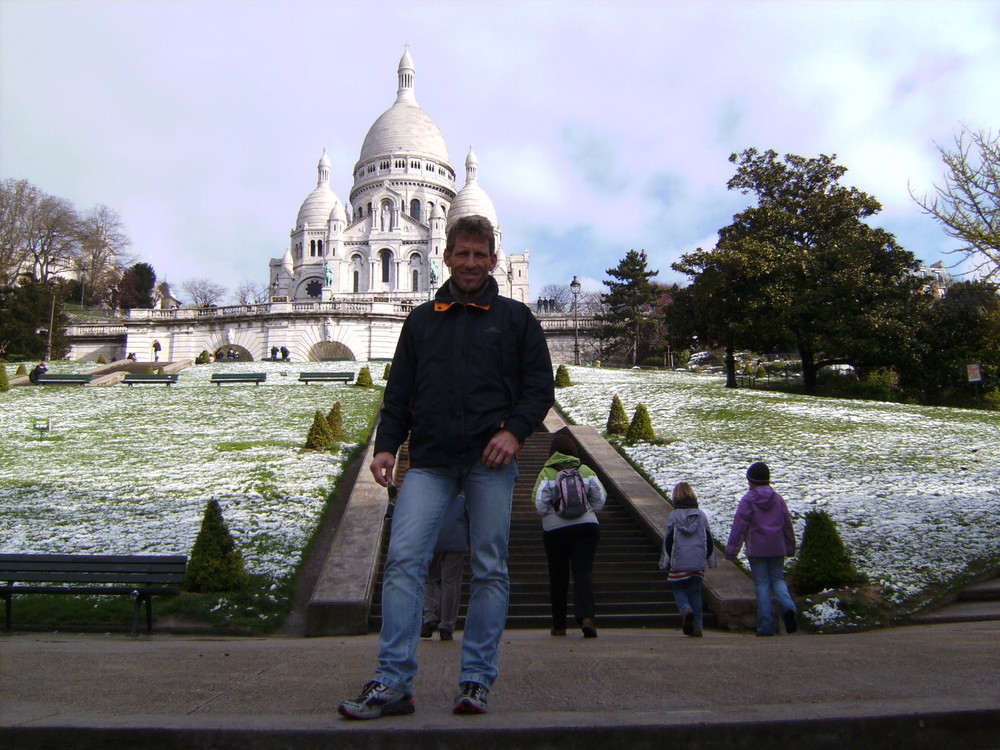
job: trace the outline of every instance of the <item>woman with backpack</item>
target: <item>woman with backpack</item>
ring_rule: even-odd
[[[581,463],[575,441],[568,433],[559,432],[553,437],[549,457],[538,477],[533,492],[537,511],[542,516],[543,540],[548,564],[553,636],[566,636],[567,604],[570,569],[573,577],[575,618],[585,638],[597,637],[595,622],[595,602],[593,588],[593,563],[599,539],[599,524],[595,512],[605,505],[606,491],[592,469]]]

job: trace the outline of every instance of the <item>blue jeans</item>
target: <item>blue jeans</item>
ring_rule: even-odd
[[[374,678],[388,687],[410,693],[417,670],[417,649],[421,627],[425,578],[438,534],[440,522],[451,500],[464,491],[469,522],[472,576],[470,597],[462,640],[461,671],[459,681],[472,681],[491,688],[498,672],[498,647],[506,623],[509,595],[507,560],[513,488],[518,475],[516,460],[503,469],[488,469],[477,460],[473,465],[460,468],[411,468],[407,472],[395,507],[383,581],[379,665]]]
[[[702,580],[701,576],[692,576],[692,577],[676,581],[672,585],[674,596],[679,612],[682,613],[689,608],[694,612],[694,625],[695,629],[701,629],[703,625]]]
[[[796,612],[796,607],[784,579],[784,557],[766,557],[760,558],[750,557],[749,562],[756,591],[757,605],[757,635],[773,635],[776,631],[772,602],[772,593],[783,613],[789,611]]]

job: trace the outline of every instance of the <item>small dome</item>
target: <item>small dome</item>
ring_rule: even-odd
[[[338,200],[337,200],[329,216],[330,220],[346,223],[347,221],[347,216],[345,206]]]
[[[314,227],[323,226],[330,220],[332,211],[341,203],[329,186],[330,162],[325,148],[317,166],[318,174],[317,186],[306,198],[303,202],[298,213],[295,228],[300,229],[306,224]]]
[[[478,161],[471,147],[466,162],[466,184],[457,194],[451,205],[447,215],[447,221],[448,227],[460,217],[472,215],[481,215],[488,219],[496,230],[500,228],[495,208],[491,200],[484,190],[478,185]]]

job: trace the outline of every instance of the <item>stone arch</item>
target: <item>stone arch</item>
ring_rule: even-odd
[[[308,361],[320,361],[325,359],[356,360],[355,354],[343,343],[334,341],[321,341],[311,346],[308,352],[307,357]]]
[[[213,352],[217,362],[244,361],[242,362],[254,361],[254,358],[248,349],[240,345],[223,343],[215,348]],[[233,352],[237,356],[233,357],[228,356],[229,352]]]

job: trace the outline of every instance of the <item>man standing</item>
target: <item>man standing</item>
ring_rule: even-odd
[[[498,673],[498,650],[506,619],[509,594],[507,559],[513,487],[518,474],[515,458],[522,442],[540,425],[555,399],[552,367],[543,331],[525,304],[500,296],[497,284],[490,274],[497,262],[494,229],[481,215],[460,218],[448,231],[444,259],[452,277],[437,292],[434,299],[415,308],[403,325],[384,396],[371,470],[377,482],[387,487],[392,481],[397,449],[410,436],[410,465],[396,504],[384,573],[379,660],[374,679],[366,684],[358,697],[340,704],[340,715],[358,720],[413,713],[412,685],[417,669],[416,653],[421,630],[424,581],[442,517],[454,496],[464,492],[469,521],[472,573],[471,592],[463,635],[459,689],[454,714],[485,714],[488,693]]]

